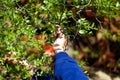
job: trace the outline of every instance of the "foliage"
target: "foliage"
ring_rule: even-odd
[[[89,9],[90,7],[97,8],[97,13],[93,15],[96,16],[101,16],[108,17],[111,19],[115,17],[120,15],[120,2],[116,0],[93,0],[44,0],[0,0],[0,51],[0,58],[1,56],[0,63],[0,79],[3,80],[3,79],[8,77],[15,80],[20,79],[30,79],[34,72],[34,69],[38,69],[40,68],[46,72],[50,73],[52,71],[51,67],[48,66],[51,65],[52,59],[43,53],[45,52],[45,51],[42,44],[51,45],[53,41],[53,33],[55,30],[55,26],[56,24],[60,24],[64,29],[66,35],[68,36],[72,35],[76,37],[76,35],[83,36],[90,35],[94,35],[93,31],[99,30],[96,28],[95,23],[89,23],[87,19],[83,18],[82,19],[82,15],[80,15],[81,10],[85,9]],[[39,34],[43,36],[47,36],[47,39],[37,38],[36,37],[36,33],[37,29],[40,29]]]
[[[112,18],[120,15],[119,13],[120,3],[118,0],[113,0],[115,1],[111,0],[107,1],[108,0],[95,0],[92,2],[96,4],[91,4],[91,5],[96,7],[98,10],[98,15],[104,14],[102,16],[108,17]],[[103,11],[103,9],[104,9],[104,10]]]

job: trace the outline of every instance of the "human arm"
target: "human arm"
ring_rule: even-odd
[[[87,75],[86,77],[82,70],[78,65],[76,61],[68,55],[65,51],[66,42],[66,38],[64,34],[61,32],[60,32],[57,34],[58,36],[55,40],[53,47],[54,51],[55,51],[55,55],[54,60],[55,58],[54,67],[54,72],[55,80],[88,80]]]
[[[86,77],[82,70],[78,65],[76,61],[72,58],[65,52],[63,51],[64,52],[60,52],[55,55],[54,70],[54,72],[55,80],[88,80],[87,75]]]

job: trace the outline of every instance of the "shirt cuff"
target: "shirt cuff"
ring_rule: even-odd
[[[68,54],[67,53],[63,51],[64,52],[60,52],[56,53],[55,58],[55,60],[57,60],[64,57],[68,57]]]

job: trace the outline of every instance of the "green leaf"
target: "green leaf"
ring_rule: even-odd
[[[79,33],[82,34],[86,34],[86,30],[79,30]]]

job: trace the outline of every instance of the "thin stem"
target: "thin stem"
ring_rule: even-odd
[[[89,6],[92,0],[88,0],[90,1],[85,5],[83,6],[85,7]]]
[[[60,16],[60,20],[59,25],[62,21],[62,17],[64,13],[65,9],[65,4],[66,0],[63,2],[65,3],[61,5],[63,5],[63,11],[61,15]]]

